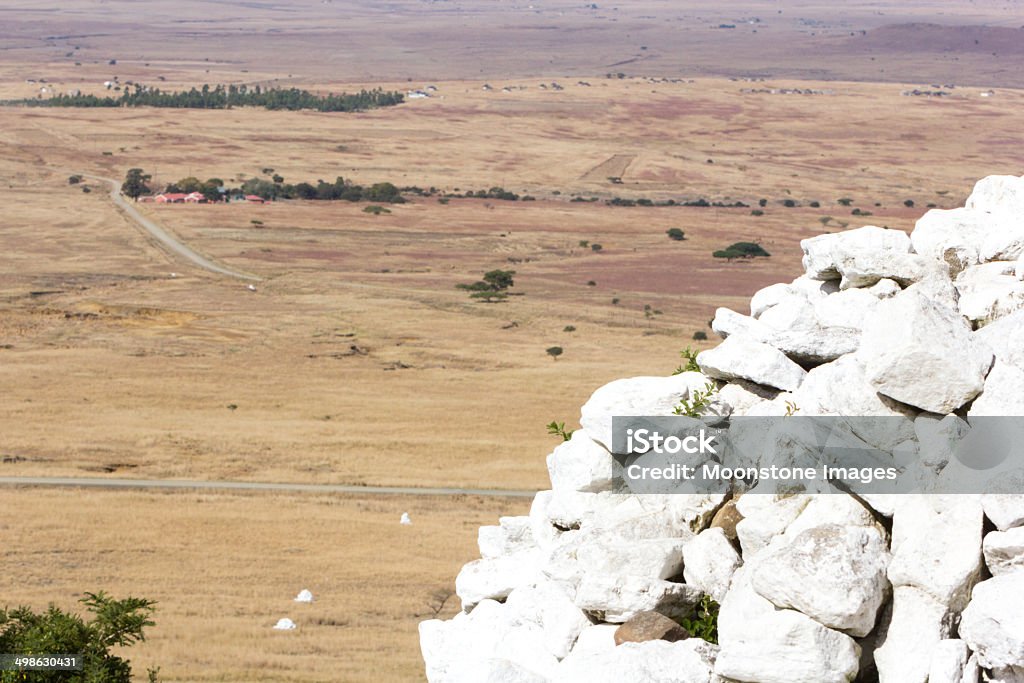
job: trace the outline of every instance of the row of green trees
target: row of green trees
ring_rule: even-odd
[[[324,112],[349,112],[396,105],[404,102],[404,97],[400,92],[377,89],[348,93],[322,95],[296,88],[267,88],[230,85],[203,86],[185,91],[165,91],[136,84],[132,89],[126,89],[118,96],[100,96],[88,94],[59,94],[49,98],[20,100],[15,103],[31,106],[62,107],[135,107],[144,106],[161,108],[224,109],[235,107],[260,107],[271,110],[314,110]]]

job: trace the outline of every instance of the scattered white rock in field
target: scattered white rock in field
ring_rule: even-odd
[[[853,680],[891,683],[1024,683],[1024,468],[994,474],[962,447],[966,440],[994,432],[984,420],[1024,414],[1024,178],[994,176],[979,181],[964,208],[928,211],[910,234],[870,226],[802,241],[804,275],[755,292],[747,315],[719,308],[711,326],[725,341],[697,356],[700,372],[617,380],[597,389],[582,408],[581,429],[547,457],[552,490],[537,492],[528,516],[504,517],[479,531],[480,559],[464,565],[455,582],[464,610],[452,619],[423,621],[419,639],[431,683],[672,681],[679,683],[848,683]],[[900,420],[898,429],[852,419],[822,434],[811,422],[787,419],[747,428],[755,448],[743,450],[744,465],[762,465],[760,453],[782,449],[798,464],[820,464],[824,446],[900,467],[904,481],[930,484],[928,496],[883,488],[853,495],[830,482],[798,491],[774,490],[762,477],[750,492],[635,495],[626,489],[625,465],[645,456],[611,453],[614,416],[664,416],[711,383],[716,390],[705,413],[714,422],[732,421],[732,438],[744,436],[736,416],[833,416]],[[617,625],[650,610],[674,619],[701,619],[707,596],[720,603],[717,646],[698,639],[615,644]]]
[[[296,624],[292,620],[288,618],[280,618],[273,627],[274,630],[293,630],[297,628]]]
[[[253,292],[257,291],[257,289],[255,285],[251,284],[250,283],[247,287],[248,290]]]
[[[305,603],[310,603],[314,602],[314,597],[311,591],[307,589],[302,589],[294,599],[294,602]]]
[[[400,518],[400,525],[411,525],[412,523],[411,519],[408,512],[403,512]]]

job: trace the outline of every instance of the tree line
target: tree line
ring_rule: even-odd
[[[194,87],[187,91],[170,92],[137,84],[131,89],[126,89],[118,96],[100,96],[89,94],[59,94],[43,99],[23,99],[11,103],[30,106],[99,108],[106,107],[141,107],[204,109],[226,109],[234,107],[262,107],[269,110],[314,110],[324,112],[349,112],[396,105],[404,102],[404,95],[395,91],[385,91],[379,88],[351,93],[321,95],[297,88],[263,88],[258,85],[252,88],[245,85],[204,85],[198,89]]]

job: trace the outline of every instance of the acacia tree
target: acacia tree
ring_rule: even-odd
[[[151,179],[151,175],[145,173],[141,168],[133,168],[128,170],[125,180],[121,188],[122,193],[136,201],[144,194],[150,193],[151,191],[147,183]]]

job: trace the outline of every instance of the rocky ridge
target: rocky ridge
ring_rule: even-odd
[[[992,176],[979,181],[962,209],[928,211],[910,234],[871,226],[803,240],[803,276],[761,290],[752,297],[749,314],[719,308],[712,327],[725,341],[697,357],[701,372],[618,380],[597,390],[582,409],[581,428],[547,457],[552,489],[536,494],[529,517],[505,517],[479,532],[480,559],[466,565],[455,580],[463,611],[450,620],[427,620],[419,626],[427,677],[431,682],[668,682],[835,683],[855,681],[890,683],[1024,683],[1024,495],[985,493],[966,495],[743,494],[637,495],[623,491],[621,466],[610,453],[612,415],[672,415],[672,407],[713,381],[719,386],[709,410],[722,415],[822,415],[907,417],[914,425],[899,448],[903,461],[943,476],[957,476],[958,463],[949,458],[950,439],[978,416],[1024,415],[1024,177]],[[678,622],[691,616],[705,595],[720,603],[715,645],[675,628],[659,615]]]

